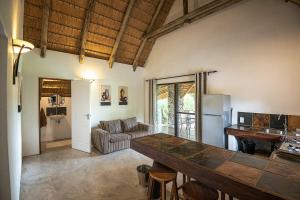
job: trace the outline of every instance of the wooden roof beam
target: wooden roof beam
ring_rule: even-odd
[[[41,50],[40,55],[41,57],[45,57],[46,55],[47,46],[47,42],[48,24],[49,20],[50,6],[50,0],[44,0],[43,3],[43,11],[42,20],[41,37],[41,41],[40,48]]]
[[[158,5],[153,16],[149,25],[146,31],[146,34],[149,34],[152,29],[153,26],[160,12],[165,1],[166,0],[161,0]],[[145,45],[147,41],[147,39],[148,38],[144,37],[138,50],[133,63],[133,71],[136,71],[137,65],[138,67],[138,62],[142,52],[143,52]]]
[[[167,24],[156,30],[155,30],[148,34],[146,36],[147,39],[154,39],[160,37],[180,28],[187,22],[191,23],[197,20],[205,17],[211,14],[215,13],[232,5],[241,1],[243,0],[215,0],[199,8],[194,10],[183,16]]]
[[[300,0],[285,0],[288,2],[294,3],[295,4],[299,6],[300,6]]]
[[[86,44],[88,32],[89,27],[91,18],[91,14],[95,6],[96,2],[96,0],[89,0],[88,7],[85,14],[85,18],[84,23],[81,34],[81,45],[79,57],[79,62],[82,63],[84,62],[86,46]]]
[[[137,0],[130,0],[130,1],[125,14],[121,25],[120,31],[119,31],[113,47],[112,52],[109,59],[109,68],[112,68],[114,63],[115,57],[116,54],[121,40],[122,38],[128,23],[130,15],[133,9],[134,5],[136,1]]]

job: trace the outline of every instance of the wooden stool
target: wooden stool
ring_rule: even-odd
[[[218,195],[219,197],[217,190],[215,190],[204,185],[199,182],[195,181],[191,181],[183,185],[182,189],[184,197],[185,200],[218,200]]]
[[[172,182],[172,189],[171,193],[170,200],[174,200],[173,199],[175,195],[175,200],[178,200],[177,181],[177,172],[173,170],[162,165],[158,165],[160,166],[153,166],[149,172],[149,179],[148,196],[148,200],[151,200],[152,195],[155,181],[159,182],[160,183],[161,191],[161,196],[160,194],[161,200],[166,200],[166,184],[170,182]]]

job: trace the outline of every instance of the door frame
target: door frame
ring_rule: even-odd
[[[38,116],[39,132],[39,156],[42,152],[41,151],[41,134],[40,119],[40,108],[41,92],[41,87],[42,81],[43,79],[58,80],[66,80],[71,81],[71,79],[55,78],[43,77],[39,77],[38,80],[38,87],[39,85],[38,90]]]

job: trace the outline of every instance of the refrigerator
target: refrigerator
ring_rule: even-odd
[[[225,148],[225,139],[224,128],[231,126],[232,121],[231,110],[231,100],[230,95],[225,95],[219,94],[221,95],[208,94],[210,95],[203,95],[202,102],[202,142],[211,145],[222,148]]]

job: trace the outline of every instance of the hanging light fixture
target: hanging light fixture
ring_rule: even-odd
[[[18,54],[17,58],[14,62],[13,73],[13,83],[14,85],[16,81],[15,80],[18,74],[19,61],[20,59],[21,54],[26,53],[34,49],[34,45],[29,42],[22,40],[17,39],[13,39],[13,52],[16,54]]]

